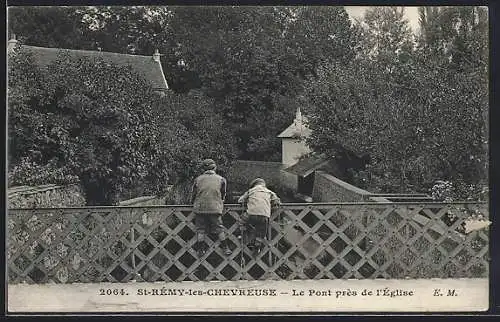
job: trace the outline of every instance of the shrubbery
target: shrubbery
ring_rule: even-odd
[[[8,173],[8,181],[11,186],[22,185],[27,185],[34,186],[49,183],[57,184],[61,185],[75,183],[79,183],[79,178],[70,172],[67,167],[58,167],[55,160],[50,160],[47,164],[43,165],[38,164],[29,158],[23,158],[19,164],[13,166]]]
[[[147,186],[147,193],[163,193],[169,184],[190,180],[196,173],[200,159],[211,156],[220,163],[228,163],[232,154],[231,138],[225,135],[223,121],[216,113],[210,110],[210,102],[201,97],[182,98],[172,95],[162,98],[153,91],[149,83],[129,67],[118,66],[101,59],[74,58],[69,53],[62,51],[56,60],[42,70],[36,65],[30,52],[21,47],[16,49],[9,59],[9,184],[37,184],[79,182],[84,188],[88,204],[116,204],[123,193],[141,185]]]

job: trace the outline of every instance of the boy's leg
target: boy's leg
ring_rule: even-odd
[[[254,215],[249,215],[246,227],[247,231],[248,238],[247,245],[248,243],[248,248],[252,250],[255,248],[256,236],[256,220]]]
[[[243,246],[244,247],[248,242],[248,228],[247,230],[248,222],[248,214],[245,213],[247,212],[243,212],[239,219],[239,225],[241,237],[241,242]]]
[[[207,232],[207,228],[209,228],[207,224],[207,215],[203,214],[196,214],[195,217],[196,235],[197,239],[196,244],[196,250],[199,256],[204,256],[202,255],[206,252],[206,248],[204,244],[205,238]]]
[[[210,214],[210,219],[211,231],[216,232],[221,244],[223,250],[226,255],[230,255],[232,253],[230,249],[226,238],[225,229],[223,225],[222,219],[222,215],[215,214],[211,215]]]
[[[247,245],[248,241],[248,232],[247,228],[248,224],[248,214],[244,211],[243,211],[239,219],[239,225],[241,241],[240,246],[241,244],[240,260],[240,264],[241,268],[243,268],[245,264],[244,249]]]
[[[256,247],[257,253],[261,251],[265,243],[267,233],[268,225],[268,218],[264,216],[255,216],[259,218],[255,218],[256,222],[255,226],[256,230]]]

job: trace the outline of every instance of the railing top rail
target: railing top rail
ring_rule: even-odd
[[[428,194],[422,193],[371,193],[370,196],[429,196]]]
[[[389,204],[395,207],[404,206],[433,206],[456,205],[486,205],[490,204],[486,201],[475,202],[471,201],[437,202],[426,202],[428,201],[420,202],[416,201],[400,202],[370,202],[332,202],[310,203],[285,203],[281,204],[281,207],[310,207],[333,206],[364,206],[387,207]],[[143,208],[160,209],[165,208],[188,209],[192,208],[192,205],[147,205],[137,206],[131,205],[133,206],[93,206],[73,207],[47,208],[8,208],[7,211],[19,211],[34,210],[41,211],[45,210],[49,211],[62,210],[79,210],[92,209],[96,210],[101,209],[105,210],[118,209]],[[225,209],[241,209],[242,205],[232,203],[234,204],[224,204]]]

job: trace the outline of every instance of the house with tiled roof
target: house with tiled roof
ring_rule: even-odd
[[[23,48],[29,50],[33,55],[35,62],[39,67],[43,68],[47,67],[50,63],[56,59],[60,51],[63,50],[73,57],[85,57],[90,59],[101,58],[105,61],[113,63],[119,66],[131,66],[134,71],[143,76],[146,80],[150,82],[155,91],[159,93],[165,93],[169,88],[168,84],[166,80],[160,60],[161,55],[157,50],[150,56],[125,54],[99,51],[85,50],[79,50],[56,48],[52,48],[22,45]],[[8,41],[8,51],[10,51],[16,46],[18,41],[14,37]]]

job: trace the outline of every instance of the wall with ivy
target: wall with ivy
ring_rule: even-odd
[[[15,186],[8,189],[8,208],[49,208],[72,207],[76,207],[85,206],[85,197],[82,188],[77,184],[63,185],[47,184],[49,185],[29,186]]]

